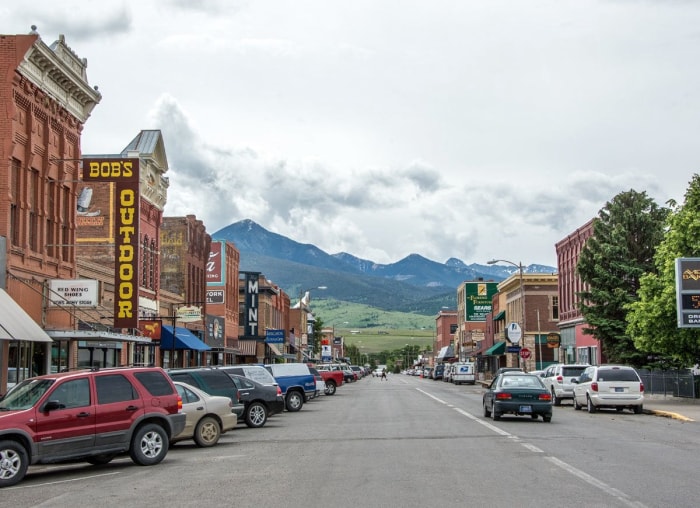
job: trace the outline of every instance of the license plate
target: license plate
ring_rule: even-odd
[[[522,413],[531,413],[532,411],[532,407],[529,405],[521,405],[519,411]]]
[[[615,387],[615,392],[624,392],[624,388],[622,387]]]

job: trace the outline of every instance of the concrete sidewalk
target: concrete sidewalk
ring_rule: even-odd
[[[654,395],[645,395],[644,408],[645,413],[668,417],[684,421],[695,422],[700,421],[700,399],[677,397],[652,394]]]

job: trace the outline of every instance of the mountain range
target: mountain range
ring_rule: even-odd
[[[444,306],[456,310],[456,289],[462,282],[472,280],[501,281],[519,270],[513,265],[467,265],[459,259],[451,258],[444,263],[433,261],[418,254],[411,254],[395,263],[381,264],[345,253],[330,254],[311,244],[303,244],[267,230],[253,221],[246,219],[224,227],[212,235],[213,240],[224,240],[234,243],[240,253],[240,271],[260,272],[290,295],[293,303],[297,296],[308,288],[327,287],[322,296],[316,293],[315,297],[364,304],[384,310],[434,315]],[[555,273],[557,268],[544,265],[530,265],[522,267],[525,273]]]

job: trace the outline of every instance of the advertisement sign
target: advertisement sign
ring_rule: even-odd
[[[225,321],[222,316],[206,315],[206,343],[213,348],[224,348],[225,326]]]
[[[284,330],[280,329],[267,329],[266,332],[265,342],[269,344],[283,344],[285,337]]]
[[[258,281],[260,274],[259,272],[240,272],[244,277],[245,304],[244,313],[244,337],[258,337],[258,307],[259,285]]]
[[[206,282],[208,286],[224,285],[225,279],[225,265],[224,261],[225,257],[225,243],[220,241],[212,241],[208,260],[206,266]]]
[[[676,287],[677,323],[679,328],[700,328],[700,258],[677,258],[675,267]]]
[[[225,303],[224,290],[222,289],[210,290],[212,289],[206,289],[206,304],[221,304]]]
[[[186,323],[200,321],[202,318],[201,307],[195,306],[182,306],[176,309],[176,316],[177,320]]]
[[[138,328],[140,331],[142,336],[150,338],[152,341],[159,342],[161,339],[162,324],[160,320],[140,320]]]
[[[494,282],[486,282],[479,281],[475,282],[465,282],[465,321],[470,322],[486,322],[486,315],[492,312],[492,298],[497,292],[498,283]]]
[[[550,348],[558,348],[560,345],[561,337],[560,339],[560,334],[555,332],[550,332],[547,336],[547,347]]]
[[[115,263],[114,328],[138,328],[138,307],[139,233],[140,192],[139,183],[139,158],[123,158],[89,159],[82,160],[82,180],[89,185],[94,182],[110,182],[115,183],[114,211],[113,215],[114,223]],[[84,208],[85,203],[80,200],[77,206]]]
[[[53,307],[59,306],[96,307],[99,300],[98,281],[90,279],[72,280],[67,280],[51,279],[49,283],[50,292],[49,305]]]
[[[332,360],[332,356],[331,347],[330,345],[322,345],[321,350],[321,358],[322,362],[329,362]]]

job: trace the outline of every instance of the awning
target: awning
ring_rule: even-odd
[[[491,356],[499,356],[504,354],[505,352],[505,348],[506,344],[504,340],[495,344],[488,349],[484,354],[484,355]]]
[[[238,349],[240,350],[240,354],[244,356],[257,356],[257,341],[251,340],[238,340]]]
[[[87,341],[100,341],[104,340],[132,342],[137,343],[148,344],[153,343],[151,339],[147,337],[103,331],[79,330],[47,330],[47,333],[52,339],[59,340],[77,339]]]
[[[502,310],[491,319],[494,321],[504,320],[505,318],[505,310]]]
[[[448,346],[442,347],[438,355],[437,359],[440,360],[446,359],[455,357],[454,356],[454,349],[452,345]]]
[[[276,346],[276,345],[271,343],[267,343],[268,346],[275,356],[282,356],[283,354]]]
[[[5,290],[0,288],[0,339],[11,340],[39,342],[53,342],[49,336],[15,301]]]
[[[162,327],[160,348],[167,350],[171,349],[182,350],[188,350],[207,351],[212,348],[203,342],[189,330],[183,327],[175,327],[175,335],[173,338],[173,326],[163,325]]]

